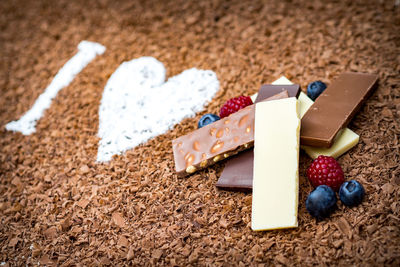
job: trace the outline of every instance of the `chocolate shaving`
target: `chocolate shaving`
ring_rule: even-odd
[[[352,229],[347,220],[343,217],[339,219],[335,225],[339,230],[342,233],[350,239],[351,239],[352,235]]]
[[[112,215],[112,220],[117,226],[121,227],[121,228],[125,226],[125,221],[121,214],[117,212],[114,212]]]

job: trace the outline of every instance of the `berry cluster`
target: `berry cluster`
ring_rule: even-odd
[[[311,183],[315,188],[309,195],[306,201],[306,210],[314,217],[321,219],[328,216],[336,207],[337,198],[335,192],[335,191],[339,191],[339,197],[343,204],[347,206],[355,206],[361,203],[362,200],[365,193],[363,186],[358,182],[354,180],[344,182],[344,176],[343,171],[338,162],[332,157],[320,155],[315,159],[307,170],[307,175]]]

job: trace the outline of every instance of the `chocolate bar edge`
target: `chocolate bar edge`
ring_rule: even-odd
[[[216,184],[216,187],[221,190],[235,192],[251,193],[252,191],[252,187],[238,186],[229,186]]]
[[[214,156],[213,158],[207,159],[203,161],[198,164],[191,165],[186,168],[186,170],[178,171],[176,171],[177,176],[180,177],[185,177],[192,174],[197,171],[203,169],[207,168],[209,166],[213,165],[218,162],[224,160],[241,152],[251,148],[254,146],[254,141],[251,141],[251,142],[238,146],[236,149],[230,150],[218,155]]]

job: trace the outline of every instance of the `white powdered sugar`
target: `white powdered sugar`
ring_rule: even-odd
[[[99,110],[99,130],[98,135],[101,139],[99,143],[97,158],[99,162],[109,161],[113,155],[120,154],[152,138],[165,133],[184,118],[192,117],[204,107],[213,97],[219,88],[219,82],[215,73],[209,70],[199,70],[195,68],[186,70],[180,74],[165,81],[166,70],[161,62],[151,57],[142,57],[121,64],[109,79],[105,87]]]
[[[6,125],[6,129],[10,131],[18,131],[25,135],[28,135],[36,131],[36,122],[42,117],[45,110],[49,108],[53,99],[61,89],[69,85],[76,75],[92,61],[96,56],[104,53],[105,47],[95,42],[83,41],[78,44],[78,51],[58,72],[50,84],[38,98],[30,110],[22,116],[19,120],[10,122]]]

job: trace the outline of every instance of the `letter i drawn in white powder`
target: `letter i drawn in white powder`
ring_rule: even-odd
[[[45,90],[37,99],[31,109],[24,114],[19,120],[10,122],[5,126],[7,130],[20,132],[25,135],[30,135],[36,131],[36,123],[43,115],[44,111],[50,107],[52,99],[56,96],[59,91],[70,84],[77,74],[81,72],[97,55],[103,54],[106,49],[105,47],[98,43],[86,41],[81,41],[78,46],[78,51],[58,72],[50,84]]]

